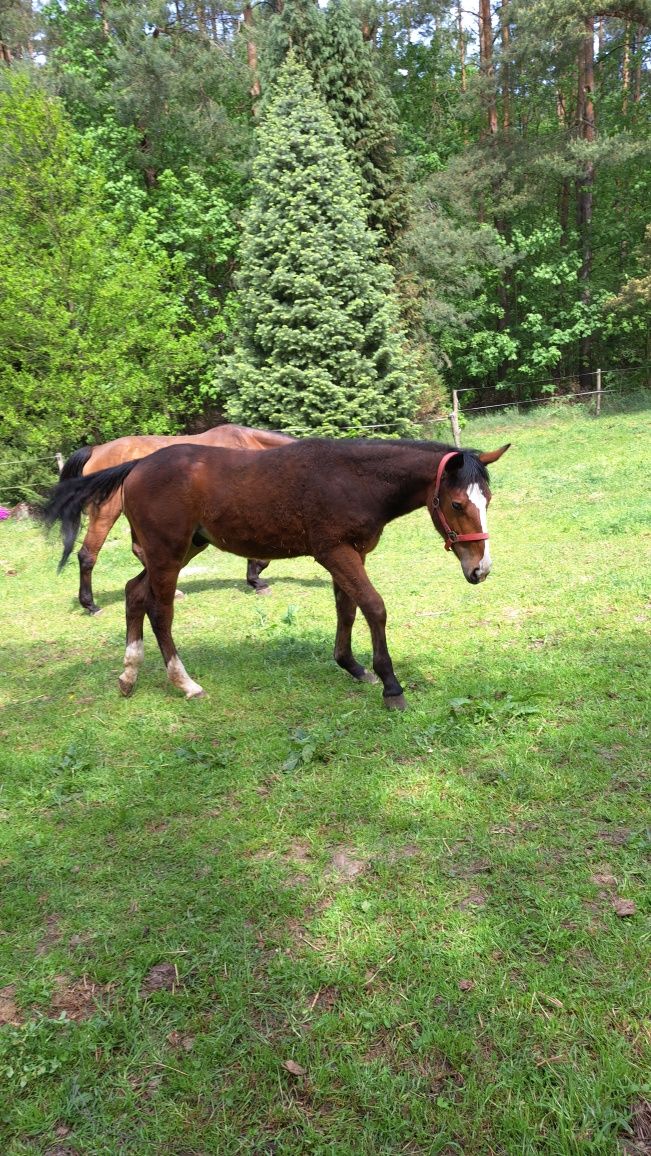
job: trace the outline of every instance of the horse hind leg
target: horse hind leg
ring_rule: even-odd
[[[147,573],[144,569],[140,574],[127,582],[125,589],[125,598],[127,633],[123,672],[118,681],[120,691],[124,697],[129,697],[133,692],[144,657],[143,627],[147,590]]]
[[[81,547],[78,553],[80,575],[79,596],[80,605],[92,615],[100,613],[101,609],[94,601],[92,586],[92,572],[100,552],[112,527],[120,516],[121,510],[120,502],[112,498],[100,507],[91,507],[89,513],[89,524]]]
[[[253,588],[258,595],[268,595],[272,593],[271,588],[266,581],[260,578],[261,571],[268,567],[270,562],[252,559],[247,559],[247,567],[246,580],[247,584]]]
[[[205,693],[202,687],[189,676],[176,650],[171,631],[174,613],[174,598],[179,568],[175,567],[162,575],[159,572],[153,582],[150,575],[146,604],[146,611],[163,657],[169,680],[182,691],[187,699],[203,697]]]

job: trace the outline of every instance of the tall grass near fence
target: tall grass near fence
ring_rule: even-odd
[[[510,439],[514,447],[494,468],[490,525],[495,572],[479,589],[468,586],[422,511],[389,527],[368,568],[387,604],[389,644],[411,708],[400,718],[383,710],[378,687],[355,685],[331,661],[334,615],[328,577],[310,559],[272,565],[273,597],[261,600],[245,592],[242,561],[213,553],[198,557],[183,579],[175,632],[186,667],[208,689],[207,699],[187,703],[169,684],[148,631],[146,662],[134,699],[121,701],[115,688],[123,653],[123,583],[136,567],[120,523],[99,560],[95,580],[105,611],[93,620],[76,605],[76,569],[54,576],[60,548],[27,522],[0,525],[3,714],[0,813],[0,1149],[9,1154],[62,1151],[106,1156],[198,1153],[632,1153],[648,1118],[648,797],[645,792],[649,737],[648,412],[593,418],[576,410],[475,422],[464,431],[464,442],[487,449]],[[368,657],[368,633],[361,622],[355,629],[356,652]]]

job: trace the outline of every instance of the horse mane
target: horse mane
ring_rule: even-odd
[[[481,451],[470,448],[460,448],[446,443],[428,440],[367,438],[359,438],[345,439],[333,439],[336,445],[348,444],[362,448],[366,446],[387,448],[398,447],[432,453],[453,453],[463,455],[463,462],[456,475],[458,481],[462,488],[466,488],[474,483],[489,485],[489,475],[486,467],[477,456]],[[308,439],[328,441],[328,439]]]

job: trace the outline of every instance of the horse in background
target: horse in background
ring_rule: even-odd
[[[145,457],[163,448],[179,444],[206,445],[248,450],[265,450],[287,444],[295,440],[287,435],[233,425],[222,425],[196,435],[145,435],[125,436],[103,444],[80,448],[69,457],[62,467],[60,481],[87,475]],[[89,523],[82,545],[78,553],[80,577],[79,602],[91,615],[99,613],[101,608],[94,602],[92,587],[92,573],[99,554],[110,531],[122,512],[121,493],[115,492],[104,502],[89,501],[88,509]],[[257,594],[270,594],[270,586],[259,576],[269,563],[248,558],[246,580]],[[138,548],[134,545],[134,553],[142,561]]]
[[[147,613],[171,681],[190,698],[203,695],[203,688],[188,675],[176,649],[171,633],[177,577],[182,567],[209,545],[241,556],[274,559],[311,555],[332,575],[337,616],[334,658],[358,682],[382,682],[384,702],[388,708],[405,709],[404,690],[397,680],[386,643],[386,606],[365,572],[365,557],[376,547],[386,524],[425,505],[447,548],[456,555],[470,584],[483,582],[492,568],[488,544],[487,509],[491,497],[486,466],[500,458],[508,446],[489,453],[462,451],[435,442],[305,439],[264,454],[185,444],[163,449],[147,458],[77,479],[64,480],[54,489],[42,513],[46,524],[61,523],[64,546],[61,567],[72,552],[84,507],[90,500],[100,505],[121,489],[124,511],[146,567],[126,584],[127,646],[119,688],[125,696],[132,694],[144,656],[143,623]],[[352,654],[351,635],[358,606],[366,618],[372,637],[374,675],[365,669]]]

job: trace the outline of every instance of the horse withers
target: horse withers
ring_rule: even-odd
[[[124,696],[132,694],[144,656],[143,624],[146,613],[160,648],[170,680],[190,698],[204,694],[203,688],[188,675],[178,654],[171,633],[177,577],[182,567],[209,545],[234,554],[266,560],[312,555],[332,576],[337,616],[334,658],[358,682],[382,682],[385,706],[404,710],[406,703],[386,646],[386,606],[365,572],[364,559],[376,546],[386,524],[425,505],[447,548],[457,556],[466,579],[474,585],[485,580],[491,568],[486,512],[491,497],[486,466],[500,458],[508,446],[486,454],[430,442],[306,439],[262,454],[186,444],[163,449],[145,459],[58,484],[43,512],[47,523],[61,522],[64,545],[61,567],[73,549],[82,511],[90,500],[101,504],[121,489],[124,512],[144,561],[144,571],[126,583],[126,652],[119,687]],[[374,675],[357,662],[351,648],[352,629],[358,606],[370,626]]]
[[[220,446],[237,449],[260,450],[275,448],[294,441],[289,435],[234,425],[223,424],[196,435],[143,435],[125,436],[103,444],[83,447],[72,454],[62,466],[60,481],[82,476],[145,457],[163,448],[180,444]],[[101,504],[91,500],[88,506],[89,523],[82,545],[78,553],[80,580],[78,602],[92,615],[99,613],[101,608],[94,601],[92,586],[92,573],[98,556],[111,529],[122,513],[121,494],[117,491]],[[248,558],[246,581],[258,594],[270,594],[270,587],[259,575],[268,563]],[[137,546],[134,552],[142,563]]]

